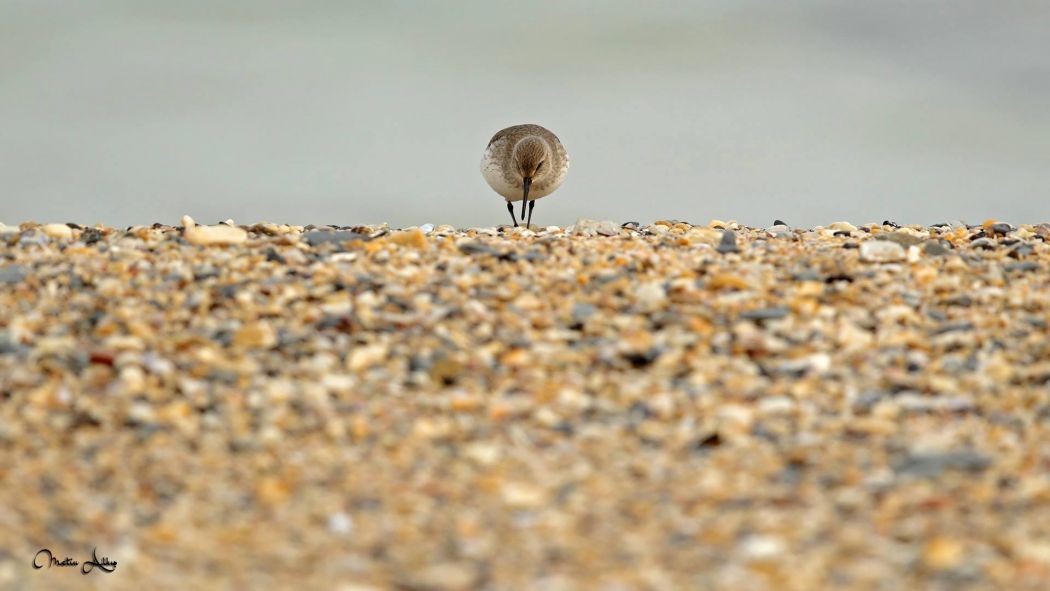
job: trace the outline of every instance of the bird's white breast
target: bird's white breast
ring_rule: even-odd
[[[492,189],[509,201],[521,200],[522,194],[522,188],[512,185],[504,176],[501,164],[494,156],[498,151],[491,144],[486,150],[481,161],[481,172],[484,178]]]

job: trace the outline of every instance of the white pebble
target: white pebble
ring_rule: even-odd
[[[184,236],[187,241],[193,244],[202,245],[233,244],[245,242],[247,238],[247,232],[241,228],[227,225],[211,226],[198,226],[190,216],[183,216],[182,221],[184,228]]]
[[[354,528],[353,520],[349,515],[343,512],[339,512],[329,515],[327,522],[328,529],[334,533],[344,535],[350,533]]]
[[[759,410],[765,415],[788,413],[794,409],[795,404],[794,400],[785,396],[772,396],[761,399],[759,403]]]
[[[760,560],[773,558],[783,553],[784,549],[784,544],[779,538],[771,536],[761,535],[753,535],[747,537],[740,545],[740,550],[747,558]]]
[[[875,240],[864,242],[860,245],[860,257],[862,261],[873,262],[889,262],[900,261],[904,259],[906,255],[904,248],[900,245],[896,243],[887,241]]]
[[[648,282],[640,285],[635,289],[634,293],[635,299],[642,308],[650,311],[659,308],[666,300],[666,294],[662,283],[658,282]]]
[[[73,235],[73,229],[64,224],[47,224],[40,227],[42,232],[53,239],[66,240],[72,239]]]

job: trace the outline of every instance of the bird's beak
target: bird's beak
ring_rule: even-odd
[[[525,222],[526,216],[526,207],[528,199],[528,196],[532,181],[532,177],[523,177],[523,196],[522,205],[521,220]]]

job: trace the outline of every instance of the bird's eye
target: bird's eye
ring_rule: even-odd
[[[538,163],[536,169],[537,171],[541,169],[543,167],[544,163],[544,161],[542,161]]]

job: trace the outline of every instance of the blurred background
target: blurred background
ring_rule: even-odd
[[[706,2],[607,0],[413,2],[225,0],[142,1],[0,0],[0,222],[65,221],[111,224],[176,223],[184,212],[208,222],[372,223],[489,226],[510,222],[502,201],[479,176],[479,159],[492,133],[511,124],[535,122],[554,130],[570,150],[573,167],[563,188],[537,205],[534,223],[567,225],[579,217],[626,221],[731,219],[765,227],[777,217],[800,227],[835,221],[925,223],[993,218],[1028,223],[1050,221],[1050,1],[1005,0],[997,2],[883,0],[873,2],[741,0]]]

